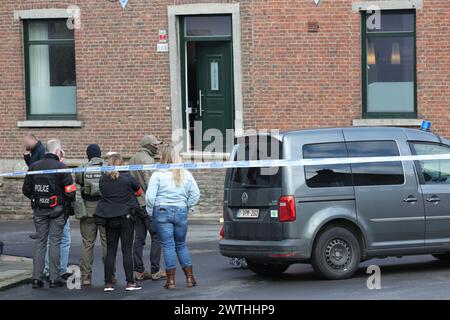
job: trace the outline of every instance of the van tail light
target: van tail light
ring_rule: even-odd
[[[224,240],[225,236],[224,227],[222,226],[221,230],[220,228],[219,236],[220,240]]]
[[[279,218],[280,222],[285,222],[294,221],[296,220],[296,216],[295,199],[293,196],[284,196],[279,199],[278,205],[279,209]]]

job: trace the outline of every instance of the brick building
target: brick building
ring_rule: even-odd
[[[321,127],[389,125],[417,127],[425,117],[433,122],[433,130],[445,136],[450,137],[450,2],[446,0],[403,0],[381,1],[345,0],[244,0],[240,1],[130,0],[124,8],[115,0],[0,0],[0,109],[0,169],[4,171],[22,169],[20,141],[23,135],[33,131],[42,141],[55,136],[61,138],[71,164],[79,164],[88,143],[99,143],[105,151],[119,151],[128,156],[138,149],[138,143],[143,133],[151,133],[169,142],[174,130],[185,128],[198,138],[214,128],[225,134],[226,130],[315,128]],[[223,173],[195,172],[205,194],[199,212],[204,216],[220,214]],[[3,179],[0,189],[0,213],[3,218],[29,213],[28,202],[19,197],[21,179]],[[206,143],[197,144],[184,137],[184,156],[203,155],[207,160]],[[226,148],[216,157],[226,158]]]

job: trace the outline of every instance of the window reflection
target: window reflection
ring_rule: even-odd
[[[307,186],[313,188],[336,187],[352,186],[350,165],[323,165],[321,166],[305,166],[305,177]],[[348,157],[345,143],[325,143],[323,144],[304,145],[303,150],[303,159],[326,158],[344,158]]]
[[[450,184],[450,160],[428,160],[426,161],[419,161],[425,184]],[[417,155],[429,155],[450,154],[450,147],[442,146],[434,144],[423,144],[416,143],[414,146]]]
[[[353,175],[353,182],[355,186],[391,185],[404,184],[404,176],[403,167],[401,162],[378,162],[376,163],[371,163],[351,164],[351,167]],[[393,141],[364,141],[362,142],[351,142],[347,143],[348,152],[350,157],[383,157],[400,156],[397,144]]]

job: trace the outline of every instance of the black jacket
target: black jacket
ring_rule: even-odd
[[[55,195],[59,196],[66,203],[73,202],[75,199],[75,191],[73,179],[71,173],[57,173],[59,174],[39,175],[26,175],[23,186],[23,193],[28,199],[33,199],[35,191],[35,185],[37,180],[48,178],[52,185]],[[64,169],[68,167],[59,160],[58,156],[49,153],[44,155],[43,159],[36,162],[29,167],[29,171],[35,171],[57,169]],[[66,187],[69,187],[72,186],[71,190],[66,190]]]
[[[140,208],[135,193],[140,190],[140,184],[127,172],[121,172],[118,179],[111,179],[108,175],[104,174],[102,176],[99,183],[101,194],[101,198],[96,209],[96,215],[105,218],[111,218],[124,216],[130,213],[132,208],[138,209]]]
[[[24,155],[24,159],[28,167],[29,167],[36,162],[44,158],[45,154],[45,148],[43,144],[39,141],[38,141],[34,148],[31,150],[30,154]]]

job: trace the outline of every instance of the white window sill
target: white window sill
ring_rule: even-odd
[[[360,11],[383,10],[390,10],[411,9],[417,9],[421,10],[423,7],[423,0],[393,0],[389,1],[385,0],[373,0],[369,1],[360,1],[352,3],[352,10],[356,12]]]
[[[81,121],[73,120],[31,120],[27,121],[18,121],[17,123],[17,127],[22,128],[79,128],[83,127],[83,123]]]
[[[354,119],[353,122],[353,126],[358,127],[384,126],[407,127],[420,127],[423,121],[424,120],[418,119]]]
[[[54,19],[65,18],[63,19],[69,18],[74,16],[73,12],[69,9],[33,9],[29,10],[14,10],[14,20],[39,19]]]
[[[182,152],[181,155],[182,159],[185,160],[202,161],[200,160],[207,161],[228,161],[231,155],[230,153],[223,153],[219,152],[213,153],[209,152],[191,151],[189,152]]]

